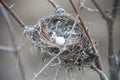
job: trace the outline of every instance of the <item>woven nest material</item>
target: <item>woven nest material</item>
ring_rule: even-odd
[[[75,24],[75,19],[67,14],[65,13],[61,13],[63,14],[56,14],[46,17],[41,18],[35,26],[33,27],[26,28],[26,32],[27,34],[31,39],[34,45],[39,49],[39,53],[41,53],[41,55],[47,54],[48,57],[52,59],[54,56],[60,52],[60,48],[67,48],[63,51],[62,52],[56,60],[52,61],[59,64],[66,63],[64,64],[68,64],[82,66],[90,65],[94,60],[95,54],[95,53],[87,38],[81,25],[78,21]],[[64,39],[62,44],[60,44],[55,40],[59,37],[62,37],[59,39]]]

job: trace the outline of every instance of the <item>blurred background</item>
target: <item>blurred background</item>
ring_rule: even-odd
[[[98,12],[91,12],[85,9],[84,8],[81,12],[80,10],[80,15],[82,18],[86,26],[88,27],[89,31],[91,37],[98,42],[98,46],[97,47],[99,52],[101,56],[101,61],[103,66],[103,70],[109,78],[108,67],[108,62],[107,58],[108,54],[108,38],[106,22],[101,16]],[[29,39],[26,38],[26,36],[22,37],[21,43],[20,41],[21,37],[23,34],[24,29],[9,15],[10,18],[13,26],[14,32],[15,41],[18,47],[21,44],[25,44],[20,48],[19,53],[24,69],[25,75],[26,80],[32,80],[33,77],[35,72],[37,72],[46,64],[42,62],[40,54],[32,54],[35,53],[33,48],[32,50],[32,48],[31,43]],[[10,5],[14,4],[14,9],[16,13],[23,21],[26,25],[35,25],[40,18],[53,14],[55,10],[51,4],[46,0],[5,0],[5,3],[6,1],[8,5]],[[0,50],[0,80],[22,80],[21,77],[19,69],[17,64],[18,64],[15,57],[14,57],[13,53],[8,51]],[[0,15],[0,46],[3,46],[12,47],[12,43],[11,40],[6,23],[2,17],[1,12]],[[117,56],[117,54],[120,48],[120,10],[119,10],[115,20],[115,23],[113,28],[114,38],[113,37],[114,43],[114,52]],[[46,75],[46,77],[42,76],[39,76],[38,80],[54,80],[56,69],[57,68],[52,67],[48,67],[44,72]],[[67,13],[74,14],[76,13],[74,11],[68,0],[54,0],[55,2],[65,9]],[[98,75],[97,75],[95,71],[88,69],[87,68],[84,72],[85,80],[100,80]],[[96,0],[97,2],[100,6],[103,11],[111,9],[113,0]],[[83,76],[83,72],[78,70],[73,71],[76,73],[76,80],[82,80]],[[95,9],[94,5],[90,0],[86,0],[85,6],[86,5],[87,7],[94,8]],[[66,75],[62,70],[60,74],[61,80],[68,80],[66,79],[67,73]],[[78,9],[80,0],[74,0],[75,3]]]

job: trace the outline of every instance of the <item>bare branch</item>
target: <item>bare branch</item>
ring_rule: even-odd
[[[4,7],[11,15],[20,25],[20,26],[24,28],[26,26],[22,20],[17,16],[13,9],[6,4],[4,0],[0,0],[0,2]]]
[[[119,48],[118,57],[118,67],[120,71],[120,50]]]
[[[61,69],[60,70],[61,66],[58,66],[56,72],[55,80],[59,80],[59,76]]]
[[[96,54],[97,52],[98,54],[97,50],[90,37],[84,24],[80,16],[79,15],[79,20],[81,24],[81,25],[83,28],[88,39],[93,48]],[[71,4],[76,14],[80,13],[79,12],[72,1],[73,0],[69,0],[69,1]],[[102,69],[102,67],[97,53],[96,61],[97,60],[99,60],[95,62],[99,62],[96,64],[98,64],[100,69]]]
[[[15,41],[14,35],[13,31],[14,33],[12,25],[8,16],[5,10],[1,4],[0,5],[0,11],[5,22],[6,22],[9,33],[13,46],[13,47],[15,51],[14,50],[14,55],[17,61],[18,61],[18,65],[22,78],[22,80],[25,80],[25,76],[22,63],[20,57],[19,53],[17,49],[17,47]]]
[[[91,0],[96,7],[99,11],[102,16],[105,20],[109,20],[110,18],[104,13],[95,0]]]
[[[112,10],[112,14],[111,14],[113,19],[117,18],[116,17],[116,16],[118,9],[119,0],[114,0],[113,3]]]
[[[97,72],[102,79],[103,80],[109,80],[105,74],[105,73],[100,70],[93,64],[92,63],[91,68]]]
[[[86,0],[82,1],[84,2],[80,2],[80,6],[79,7],[81,11],[83,8],[91,12],[99,12],[99,10],[98,9],[94,9],[90,8],[85,5]]]
[[[60,48],[60,52],[49,61],[38,73],[34,76],[32,80],[34,80],[47,68],[57,57],[63,53],[66,48],[67,42],[63,48]],[[73,25],[71,32],[72,32],[75,26],[78,19],[78,17],[77,15]],[[67,40],[68,41],[71,36],[71,34],[70,34]]]
[[[58,5],[52,0],[48,0],[53,6],[54,7],[56,8],[60,6]]]
[[[99,6],[95,1],[96,0],[91,0],[99,11],[102,16],[106,21],[108,30],[108,57],[109,63],[110,69],[109,67],[110,76],[110,80],[118,80],[118,67],[116,65],[116,60],[114,56],[113,45],[113,27],[115,18],[116,18],[118,8],[117,10],[119,2],[119,0],[113,0],[113,4],[111,12],[107,12],[109,13],[109,15],[105,15],[105,14]]]
[[[61,50],[57,55],[52,58],[41,70],[34,76],[32,80],[35,80],[46,68],[58,57],[62,52]]]
[[[97,51],[94,44],[93,43],[89,35],[83,22],[80,16],[79,15],[79,20],[84,30],[87,37],[93,48],[95,52]],[[72,1],[73,0],[69,0],[69,1],[71,4],[76,14],[80,13],[79,12]]]

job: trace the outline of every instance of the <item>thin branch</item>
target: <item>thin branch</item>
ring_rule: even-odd
[[[86,0],[85,0],[81,2],[80,2],[79,6],[80,4],[79,9],[82,10],[83,8],[91,12],[99,12],[99,10],[98,9],[94,9],[90,8],[85,5]]]
[[[79,20],[81,24],[81,25],[83,28],[88,39],[93,48],[96,54],[97,52],[98,54],[97,50],[90,37],[84,24],[80,16],[79,15]],[[69,0],[69,1],[71,4],[76,14],[80,13],[79,12],[72,1],[73,0]],[[103,69],[102,68],[99,58],[97,53],[96,59],[97,61],[96,60],[97,63],[95,64],[98,64],[99,69]]]
[[[35,75],[32,80],[35,80],[46,68],[58,57],[61,53],[62,55],[62,51],[60,51],[57,55],[52,58],[41,70],[36,74]]]
[[[119,48],[118,57],[118,66],[120,72],[120,50]]]
[[[53,6],[54,7],[56,8],[60,6],[58,5],[52,0],[48,0]]]
[[[95,52],[97,51],[95,46],[92,41],[90,37],[84,24],[80,16],[79,15],[79,20],[84,30],[87,37],[93,48]],[[69,1],[71,4],[76,14],[80,13],[79,12],[72,1],[73,0],[69,0]]]
[[[93,64],[92,63],[91,67],[93,70],[97,72],[102,79],[103,80],[109,80],[105,74],[105,73],[100,70]]]
[[[59,76],[61,71],[61,66],[58,66],[56,72],[55,80],[59,80]]]
[[[5,2],[4,0],[0,0],[0,2],[4,7],[11,15],[19,24],[20,26],[24,28],[26,26],[22,20],[17,16],[13,9],[8,6]]]
[[[86,1],[87,0],[81,0],[83,1],[79,0],[79,8],[81,11],[84,7],[82,6],[85,5]]]
[[[102,16],[105,20],[109,20],[110,18],[104,13],[95,0],[91,0],[96,7],[99,11]]]
[[[113,19],[117,18],[116,17],[116,16],[118,9],[119,0],[113,0],[112,10],[112,14],[111,14]]]
[[[51,63],[60,55],[61,55],[66,48],[67,43],[66,43],[63,48],[61,48],[59,53],[50,60],[39,72],[34,76],[32,80],[34,80],[46,69],[49,65]],[[74,21],[74,22],[71,32],[72,32],[76,24],[78,17],[77,15],[76,18]],[[71,34],[70,34],[67,40],[71,37]],[[51,5],[57,4],[54,2],[55,3],[49,2],[53,4]]]
[[[13,45],[14,51],[14,55],[16,59],[18,62],[18,66],[21,74],[22,80],[25,80],[25,76],[22,63],[20,57],[19,53],[17,49],[17,47],[15,41],[14,35],[13,31],[14,33],[12,25],[8,16],[5,10],[1,4],[0,5],[0,11],[5,22],[6,22],[8,29],[11,40]]]
[[[116,65],[116,60],[114,56],[113,45],[113,27],[115,18],[116,18],[118,8],[117,10],[119,2],[119,0],[113,0],[113,3],[111,12],[109,12],[110,14],[109,15],[105,15],[105,14],[99,6],[95,1],[96,0],[91,0],[99,11],[100,13],[106,21],[108,30],[108,54],[109,66],[110,80],[118,80],[119,79],[118,76],[118,67]]]
[[[69,0],[69,1],[71,4],[76,14],[79,14],[79,12],[74,4],[72,0]],[[81,21],[80,20],[80,22],[81,22]]]
[[[66,38],[66,42],[64,46],[66,47],[70,38],[71,38],[72,33],[75,27],[78,20],[78,16],[80,15],[77,15],[74,21],[74,23],[71,30],[69,35],[67,39]]]

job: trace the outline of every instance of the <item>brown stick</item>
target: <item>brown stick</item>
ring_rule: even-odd
[[[96,47],[95,46],[92,41],[90,37],[84,24],[80,16],[79,15],[79,20],[81,24],[81,25],[83,28],[88,39],[93,48],[96,53],[97,53]],[[96,56],[95,60],[97,60],[96,62],[98,62],[95,64],[99,64],[97,66],[101,71],[102,68],[99,58],[99,56]],[[76,14],[78,14],[79,13],[77,9],[72,1],[73,0],[69,0],[69,1],[71,4]],[[97,59],[97,58],[98,58],[98,59]]]
[[[96,53],[96,49],[90,37],[84,24],[80,16],[79,15],[79,20],[84,30],[87,37],[93,48]],[[76,14],[78,14],[79,13],[77,9],[72,1],[73,0],[69,0]]]
[[[20,25],[20,26],[24,28],[26,26],[22,20],[17,16],[13,9],[9,8],[9,7],[5,2],[4,0],[0,0],[0,2],[4,7],[11,15]]]

